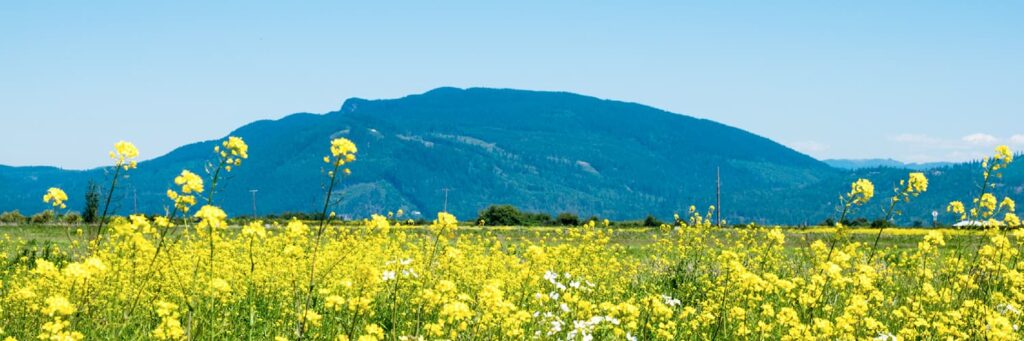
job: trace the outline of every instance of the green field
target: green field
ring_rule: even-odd
[[[78,225],[49,225],[18,224],[14,225],[0,225],[0,240],[6,240],[2,248],[9,253],[20,245],[55,245],[64,249],[70,242],[69,235],[73,236],[74,230],[85,227]],[[981,231],[923,228],[885,228],[879,239],[879,248],[913,249],[928,231],[942,231],[947,237],[947,249],[956,245],[965,245],[969,247],[974,242],[981,241],[985,234]],[[574,227],[554,226],[541,227],[511,226],[488,227],[470,226],[462,226],[459,231],[465,235],[482,235],[491,234],[503,241],[537,240],[544,234],[564,231]],[[836,229],[825,227],[800,228],[796,227],[782,227],[788,248],[799,248],[806,247],[816,240],[828,241],[834,234]],[[632,228],[613,228],[611,243],[623,245],[628,249],[649,245],[657,240],[659,228]],[[869,244],[874,242],[879,229],[870,228],[848,229],[847,241]],[[713,232],[726,241],[740,229],[724,228]],[[426,226],[408,226],[407,229],[413,232],[426,232]],[[227,229],[237,233],[241,227],[233,224]]]

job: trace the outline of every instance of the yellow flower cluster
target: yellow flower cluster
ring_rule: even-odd
[[[455,216],[449,213],[445,212],[439,212],[437,215],[437,219],[434,220],[430,226],[430,230],[436,234],[440,234],[454,232],[458,226],[458,222]]]
[[[59,188],[52,187],[47,190],[47,192],[43,197],[43,202],[51,204],[54,208],[58,208],[62,209],[66,208],[65,202],[67,201],[68,197],[64,191]]]
[[[180,315],[178,311],[178,305],[168,302],[159,299],[155,304],[157,316],[160,318],[160,322],[152,332],[151,335],[154,339],[161,340],[186,340],[185,331],[180,321]]]
[[[227,216],[225,212],[217,206],[205,205],[199,209],[194,216],[199,219],[198,226],[199,230],[206,228],[214,231],[226,229],[228,225],[226,220]]]
[[[220,146],[215,146],[214,150],[220,158],[225,170],[229,172],[235,167],[240,166],[242,160],[248,158],[248,146],[241,137],[229,136],[226,140],[222,142]]]
[[[348,163],[356,160],[357,147],[353,142],[345,138],[336,138],[331,141],[330,154],[332,155],[324,156],[323,161],[335,167],[336,169]],[[351,174],[351,169],[345,168],[342,170],[345,175]],[[331,171],[330,176],[334,176],[334,171]]]
[[[948,204],[946,211],[956,216],[957,216],[959,220],[963,220],[967,218],[965,209],[964,204],[960,201],[953,201]]]
[[[866,179],[859,179],[852,183],[850,192],[846,195],[847,199],[850,202],[855,205],[861,205],[866,203],[873,198],[875,189],[873,183]]]
[[[923,173],[919,172],[914,172],[909,174],[909,178],[906,182],[906,187],[905,192],[913,194],[918,194],[927,191],[928,185],[928,180]]]
[[[59,265],[44,261],[2,272],[0,324],[8,335],[22,339],[57,336],[67,339],[104,339],[129,334],[163,340],[194,338],[235,339],[255,335],[293,336],[301,319],[306,338],[368,340],[432,338],[436,339],[641,339],[645,340],[766,338],[773,339],[871,339],[883,336],[912,339],[1019,339],[1022,335],[1012,327],[1024,322],[1017,312],[1024,303],[1022,265],[1015,260],[1022,235],[991,234],[979,239],[978,256],[957,256],[945,231],[930,231],[897,257],[868,261],[866,245],[856,242],[836,245],[833,250],[819,240],[792,252],[786,249],[805,243],[784,229],[753,228],[728,231],[701,226],[662,232],[658,230],[617,231],[592,226],[528,232],[525,238],[495,234],[484,228],[455,229],[456,217],[442,212],[430,227],[391,226],[379,216],[364,226],[332,226],[327,232],[317,261],[310,257],[315,233],[299,220],[283,226],[253,222],[214,241],[219,251],[210,262],[208,238],[199,238],[187,229],[178,242],[159,247],[159,232],[145,226],[155,224],[140,215],[113,223],[118,232],[111,242],[94,246],[88,258]],[[306,278],[309,263],[320,262],[313,277],[320,279],[308,310],[296,305],[305,297],[295,290],[296,281]],[[223,226],[224,212],[209,205],[198,211],[200,223]],[[457,238],[437,239],[435,231],[458,233]]]
[[[196,205],[196,199],[194,194],[202,193],[204,189],[202,178],[195,174],[187,170],[182,170],[181,174],[174,178],[174,183],[180,187],[181,193],[168,189],[167,194],[168,198],[174,203],[175,208],[183,212],[188,212],[192,206]]]
[[[115,143],[114,150],[109,153],[110,158],[115,161],[115,167],[120,167],[126,170],[136,168],[137,164],[135,160],[139,154],[138,150],[132,142],[120,141]]]
[[[1001,145],[996,148],[996,153],[993,158],[996,162],[1002,166],[998,166],[1001,168],[1013,162],[1014,156],[1009,147],[1005,145]],[[995,168],[994,170],[998,170],[1000,168]]]

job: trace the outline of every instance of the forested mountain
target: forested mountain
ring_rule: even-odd
[[[891,159],[826,159],[822,161],[831,166],[843,169],[855,169],[883,167],[896,168],[902,168],[918,170],[925,170],[954,165],[954,163],[944,162],[907,163]]]
[[[857,177],[867,177],[878,184],[880,197],[888,193],[883,189],[908,171],[896,168],[838,169],[760,136],[708,120],[672,113],[639,104],[605,100],[570,93],[474,88],[469,89],[441,88],[422,94],[387,100],[348,99],[338,111],[322,114],[294,114],[278,120],[255,121],[230,133],[248,141],[250,157],[225,180],[219,202],[231,216],[252,214],[251,189],[257,189],[257,209],[261,213],[313,212],[322,198],[323,162],[331,137],[347,137],[359,146],[359,160],[351,165],[352,175],[344,180],[335,211],[355,218],[392,210],[419,211],[426,217],[444,208],[444,188],[449,189],[448,210],[462,218],[471,218],[489,204],[511,204],[529,211],[566,212],[620,219],[639,219],[650,213],[667,220],[675,212],[683,212],[692,204],[702,208],[715,203],[715,170],[721,168],[724,216],[729,222],[757,222],[783,224],[816,223],[832,215],[836,197]],[[162,212],[169,202],[164,193],[182,168],[201,174],[218,140],[188,144],[167,154],[139,164],[115,196],[117,213]],[[49,167],[0,167],[0,211],[17,209],[29,214],[47,208],[39,199],[49,186],[63,187],[71,197],[71,209],[80,209],[87,181],[107,182],[105,170],[70,171]],[[906,219],[930,219],[930,212],[953,199],[966,200],[967,194],[975,190],[980,166],[967,164],[929,170],[933,188],[908,208]],[[1009,168],[1001,190],[1020,196],[1022,179],[1020,166]],[[871,206],[860,213],[872,217],[879,215]]]

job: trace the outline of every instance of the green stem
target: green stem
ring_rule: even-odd
[[[303,339],[305,335],[305,322],[306,312],[312,305],[312,298],[315,287],[315,269],[321,238],[328,222],[327,213],[334,188],[337,182],[338,171],[340,167],[340,163],[336,162],[334,168],[330,175],[330,181],[325,198],[320,218],[320,222],[314,240],[313,251],[311,255],[308,290],[304,304],[304,309],[301,315],[298,327],[297,334],[299,340]]]
[[[116,184],[122,168],[121,162],[115,165],[115,172],[109,189],[106,197],[103,212],[100,220],[99,225],[93,238],[98,238],[102,234],[104,226],[105,225],[109,207]]]

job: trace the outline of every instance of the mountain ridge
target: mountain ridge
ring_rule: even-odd
[[[900,168],[914,170],[925,170],[951,166],[958,164],[954,162],[926,162],[924,163],[904,162],[892,159],[882,158],[872,158],[870,159],[825,159],[821,161],[833,167],[844,169],[849,169],[853,170],[857,169],[885,167],[892,168]]]
[[[419,211],[425,216],[444,208],[443,187],[452,189],[448,209],[467,220],[489,204],[512,204],[527,210],[554,213],[564,211],[620,219],[636,219],[649,213],[665,218],[694,204],[701,208],[713,204],[715,168],[722,168],[724,217],[727,221],[791,224],[814,223],[832,215],[831,203],[857,175],[892,179],[904,170],[840,170],[764,137],[714,121],[673,113],[637,103],[623,102],[570,93],[505,89],[446,87],[399,98],[368,100],[354,97],[344,101],[338,110],[322,114],[296,113],[274,120],[258,120],[241,126],[228,134],[244,137],[250,146],[250,158],[230,174],[218,203],[234,216],[252,213],[249,189],[258,189],[258,213],[294,211],[310,212],[322,198],[322,158],[332,137],[345,136],[360,146],[359,160],[351,165],[353,175],[343,181],[335,211],[355,218],[392,210]],[[186,144],[158,157],[141,162],[115,198],[120,214],[134,210],[136,196],[140,212],[159,213],[169,204],[164,193],[181,168],[202,174],[204,160],[209,159],[217,139]],[[38,198],[49,185],[67,190],[76,209],[88,180],[104,183],[104,170],[64,171],[57,168],[0,168],[0,211],[18,209],[29,213],[46,208]],[[971,172],[952,166],[952,173]]]

